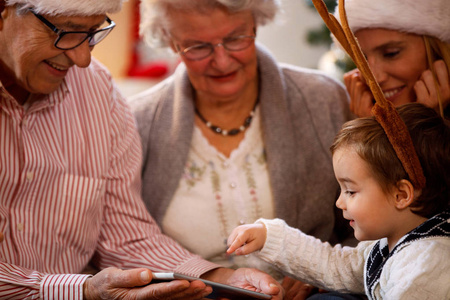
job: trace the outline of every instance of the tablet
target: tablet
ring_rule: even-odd
[[[212,287],[213,292],[205,298],[214,299],[218,297],[223,297],[231,299],[247,300],[256,299],[271,299],[273,296],[245,289],[232,286],[198,278],[184,275],[176,273],[153,273],[153,278],[151,283],[156,283],[165,281],[169,281],[177,279],[186,280],[190,281],[199,280],[203,282],[207,285]]]

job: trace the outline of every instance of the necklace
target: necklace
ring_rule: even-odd
[[[209,128],[214,132],[218,134],[222,134],[224,136],[232,136],[236,135],[241,132],[245,131],[250,125],[252,121],[257,104],[259,99],[257,99],[253,108],[249,116],[245,119],[243,124],[239,128],[235,128],[230,130],[226,130],[219,127],[206,120],[196,107],[195,108],[195,112],[198,116],[205,124],[208,128]]]

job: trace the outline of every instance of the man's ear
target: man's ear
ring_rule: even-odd
[[[399,209],[404,209],[410,206],[413,202],[415,198],[414,196],[415,194],[414,188],[411,182],[405,179],[401,179],[396,185],[395,192],[395,206]]]

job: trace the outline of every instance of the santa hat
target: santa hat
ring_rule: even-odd
[[[354,32],[364,28],[379,28],[395,30],[421,35],[428,35],[437,38],[446,43],[450,43],[450,0],[345,0],[345,8],[350,28]],[[334,16],[339,20],[339,8],[337,5]]]
[[[87,16],[100,15],[108,13],[114,13],[120,11],[123,0],[6,0],[6,6],[19,5],[24,9],[31,8],[35,12],[41,14],[53,15],[82,16]]]

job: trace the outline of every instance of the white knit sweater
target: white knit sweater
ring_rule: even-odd
[[[327,243],[323,243],[318,239],[304,234],[300,231],[290,227],[282,220],[278,219],[270,220],[261,219],[257,222],[263,222],[267,229],[267,238],[264,247],[259,254],[262,259],[275,265],[295,277],[322,288],[343,292],[364,293],[364,278],[365,274],[364,265],[376,241],[360,242],[356,248],[336,246],[332,247]],[[393,299],[397,300],[408,299],[450,299],[450,239],[443,237],[434,237],[415,241],[391,257],[384,265],[379,283],[375,288],[375,299]]]

